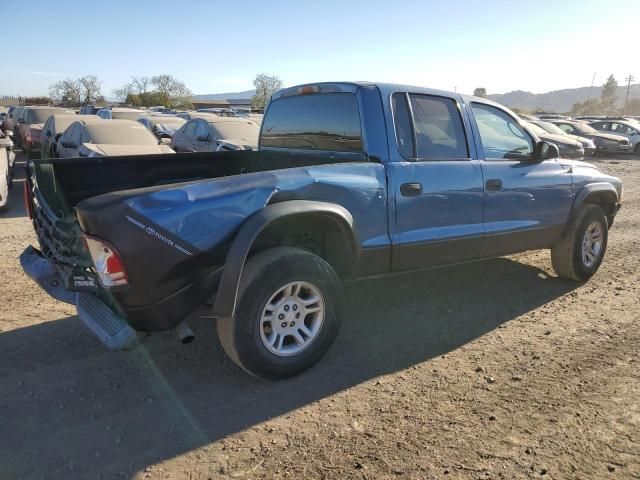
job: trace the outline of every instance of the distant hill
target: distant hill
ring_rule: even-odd
[[[197,100],[209,100],[232,99],[247,99],[253,97],[255,94],[255,90],[250,90],[246,91],[229,93],[205,94],[194,95],[193,98]]]
[[[495,94],[487,96],[492,100],[511,108],[515,107],[533,111],[538,109],[550,112],[569,112],[576,102],[582,102],[589,98],[589,87],[581,87],[579,88],[558,90],[540,94],[517,90],[502,94]],[[629,99],[640,98],[640,84],[631,85]],[[617,92],[619,106],[622,107],[626,93],[626,86],[619,86]],[[591,98],[595,98],[600,97],[602,89],[601,86],[594,86],[591,92]]]

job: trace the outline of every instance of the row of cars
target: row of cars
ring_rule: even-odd
[[[622,153],[634,153],[640,157],[640,121],[633,118],[613,118],[583,119],[559,118],[547,118],[543,119],[523,114],[521,118],[525,125],[540,138],[554,143],[558,146],[561,156],[568,158],[579,158],[599,154]]]
[[[127,108],[108,108],[97,110],[94,115],[83,110],[79,116],[73,110],[43,106],[29,107],[12,107],[8,112],[4,129],[13,133],[16,144],[24,149],[28,157],[35,152],[40,152],[43,158],[54,157],[99,156],[112,155],[168,153],[175,151],[183,152],[256,149],[260,124],[244,116],[222,116],[212,112],[187,111],[170,114]]]

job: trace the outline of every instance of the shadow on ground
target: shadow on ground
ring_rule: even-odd
[[[112,478],[117,475],[129,477],[149,465],[174,457],[383,374],[398,371],[450,351],[481,336],[512,319],[569,292],[575,285],[541,275],[538,269],[505,258],[430,272],[401,275],[349,284],[345,289],[348,305],[342,332],[327,356],[315,368],[297,378],[271,384],[246,375],[226,358],[217,340],[211,320],[200,319],[192,324],[197,341],[182,347],[170,333],[146,338],[141,347],[132,352],[107,352],[86,331],[78,317],[70,317],[0,334],[0,478]]]

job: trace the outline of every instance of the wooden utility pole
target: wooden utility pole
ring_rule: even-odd
[[[633,76],[634,75],[630,75],[625,79],[627,82],[627,87],[624,105],[623,107],[622,114],[623,115],[625,114],[627,105],[628,103],[629,96],[631,83],[635,80]]]

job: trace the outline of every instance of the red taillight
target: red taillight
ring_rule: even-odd
[[[90,254],[100,281],[103,286],[107,288],[126,285],[129,285],[129,279],[123,262],[117,250],[110,244],[100,239],[85,234],[83,237]]]
[[[299,93],[302,94],[306,94],[317,93],[321,91],[320,87],[318,86],[304,86],[299,88]]]
[[[33,219],[34,218],[33,209],[30,196],[28,181],[25,180],[23,190],[23,196],[26,212],[28,213],[29,219]]]

